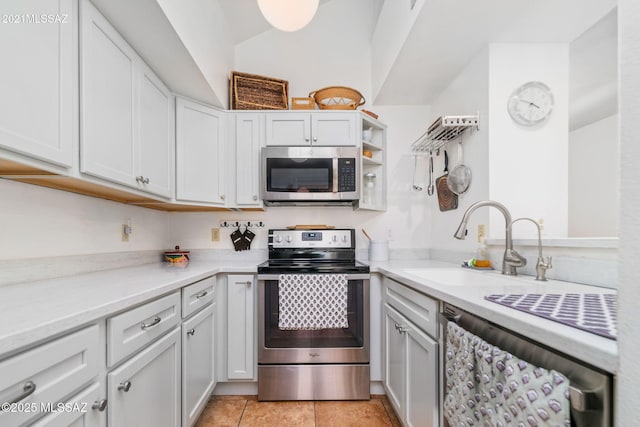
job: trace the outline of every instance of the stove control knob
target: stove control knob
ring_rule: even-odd
[[[347,243],[348,239],[347,235],[343,235],[342,238],[342,242]]]
[[[335,242],[337,242],[338,238],[338,237],[337,235],[333,235],[332,237],[332,241]]]
[[[289,234],[287,237],[286,235],[286,241],[287,243],[291,243],[292,242],[292,238]]]
[[[275,240],[277,243],[281,243],[282,241],[282,237],[281,235],[277,235],[275,236]]]

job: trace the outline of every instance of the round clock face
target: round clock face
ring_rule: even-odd
[[[533,126],[543,122],[549,117],[553,109],[554,103],[553,95],[549,87],[543,83],[534,81],[523,84],[513,92],[508,101],[508,111],[513,120],[518,123],[525,126]]]

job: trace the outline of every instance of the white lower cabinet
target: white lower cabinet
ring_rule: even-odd
[[[103,427],[107,425],[106,414],[107,400],[100,397],[104,396],[103,385],[99,383],[94,383],[71,398],[64,401],[57,406],[58,411],[47,416],[32,425],[32,427]]]
[[[254,380],[256,373],[255,344],[257,340],[255,334],[255,294],[254,275],[236,275],[230,274],[227,278],[227,355],[227,380]]]
[[[437,356],[438,348],[437,342],[420,330],[404,316],[388,305],[384,306],[384,374],[387,396],[404,426],[437,426],[439,421],[438,400],[438,360]]]
[[[193,425],[207,403],[215,385],[214,358],[214,334],[215,302],[183,322],[182,331],[182,427],[189,427]]]
[[[180,399],[181,395],[180,383],[181,367],[180,336],[180,327],[175,329],[142,351],[107,375],[108,393],[108,425],[112,427],[134,426],[139,427],[179,427],[181,423]]]

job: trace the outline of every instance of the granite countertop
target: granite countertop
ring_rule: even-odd
[[[187,267],[177,267],[162,263],[143,265],[0,287],[0,299],[2,306],[0,313],[0,359],[23,348],[94,321],[107,317],[133,306],[177,290],[187,285],[218,273],[256,273],[259,260],[230,261],[192,260]],[[617,345],[615,341],[485,300],[485,295],[505,293],[614,293],[614,290],[560,281],[537,282],[530,276],[506,277],[495,271],[473,271],[462,269],[456,264],[427,260],[371,262],[371,271],[382,273],[426,294],[459,307],[520,334],[614,374],[617,370]]]
[[[484,271],[464,269],[455,264],[428,260],[417,261],[392,261],[371,263],[371,272],[378,272],[397,280],[425,294],[449,303],[517,333],[613,374],[617,373],[618,363],[617,341],[607,338],[553,321],[485,300],[485,296],[492,294],[549,293],[584,293],[605,294],[617,293],[611,289],[554,280],[544,282],[536,281],[532,276],[503,276],[498,270]]]

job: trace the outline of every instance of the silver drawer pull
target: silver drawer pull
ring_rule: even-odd
[[[205,290],[200,293],[196,295],[196,299],[199,299],[205,297],[207,294],[208,296],[208,291]]]
[[[18,403],[19,402],[31,395],[31,394],[35,392],[36,388],[36,384],[35,383],[31,381],[27,381],[24,385],[23,387],[23,391],[20,395],[15,398],[8,401],[7,403],[12,404]]]
[[[117,389],[120,391],[128,392],[130,389],[132,385],[131,381],[124,381],[119,384]]]
[[[187,331],[187,335],[191,336],[195,335],[195,329],[193,328]]]
[[[141,325],[141,329],[144,330],[145,330],[154,326],[160,323],[161,321],[161,317],[156,315],[151,323],[142,323]]]
[[[235,282],[236,285],[243,285],[250,286],[252,283],[252,281],[247,281],[245,282]]]
[[[98,410],[99,412],[103,412],[106,410],[107,406],[107,399],[102,399],[97,401],[96,401],[93,403],[91,408],[94,410]]]

